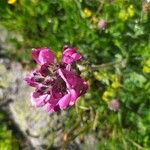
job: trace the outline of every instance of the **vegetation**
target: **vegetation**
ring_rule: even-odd
[[[10,120],[8,123],[7,121],[9,120],[6,120],[6,116],[7,117],[2,111],[0,114],[0,123],[1,121],[0,128],[0,149],[3,150],[13,150],[11,149],[19,150],[19,140],[16,139],[18,138],[12,135],[12,132],[9,128],[10,124]]]
[[[64,130],[64,141],[68,142],[72,140],[77,136],[82,138],[89,133],[95,133],[98,140],[97,145],[97,149],[103,148],[115,150],[126,149],[149,149],[150,143],[150,75],[149,77],[150,69],[150,12],[147,8],[148,3],[138,0],[90,0],[45,0],[41,1],[37,0],[17,0],[11,3],[4,0],[0,0],[0,15],[1,24],[6,27],[8,31],[16,34],[8,39],[10,43],[15,47],[11,49],[6,49],[5,56],[17,61],[28,64],[31,62],[31,47],[49,47],[53,49],[59,58],[62,47],[66,44],[77,47],[78,51],[84,56],[84,61],[81,65],[84,69],[81,73],[88,81],[90,88],[87,94],[83,97],[79,99],[75,107],[68,110],[68,120],[66,120]],[[114,99],[118,101],[120,108],[113,111],[108,108],[109,103]],[[106,21],[103,27],[100,21]],[[10,139],[9,130],[8,132],[8,139]],[[0,127],[1,131],[4,128]]]

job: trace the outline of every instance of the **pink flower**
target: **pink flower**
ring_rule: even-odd
[[[97,23],[99,24],[97,25],[99,29],[105,30],[107,26],[107,22],[105,20],[101,20]]]
[[[55,58],[53,52],[46,48],[34,49],[32,49],[32,56],[35,61],[39,64],[39,68],[38,68],[25,77],[25,80],[27,84],[35,88],[35,90],[31,95],[31,102],[33,106],[38,107],[47,107],[47,112],[52,112],[60,110],[64,110],[70,106],[74,105],[78,97],[86,93],[86,92],[88,88],[87,82],[77,75],[71,70],[71,64],[77,60],[81,58],[81,55],[77,53],[75,49],[67,47],[68,48],[64,50],[61,63],[59,64],[55,63]]]
[[[114,99],[110,101],[108,105],[108,108],[111,110],[115,111],[119,110],[120,106],[120,102],[116,99]]]
[[[80,59],[81,59],[82,56],[78,53],[77,53],[75,48],[71,48],[67,46],[64,46],[63,50],[63,54],[61,62],[67,64],[71,64],[76,61]]]
[[[37,49],[33,48],[32,51],[32,57],[36,62],[36,63],[41,65],[47,63],[49,64],[54,63],[55,57],[53,53],[50,49],[46,48],[41,48]]]

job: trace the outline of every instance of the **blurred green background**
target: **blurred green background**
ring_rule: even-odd
[[[63,45],[67,44],[77,48],[80,53],[85,57],[83,62],[84,72],[81,71],[81,75],[88,80],[90,88],[87,94],[79,99],[76,107],[67,110],[69,115],[68,120],[66,120],[64,130],[70,129],[78,119],[78,123],[83,124],[83,128],[76,127],[69,139],[72,140],[78,136],[84,136],[88,133],[95,133],[99,139],[96,146],[98,150],[102,147],[107,150],[125,150],[150,149],[150,14],[149,3],[139,0],[40,0],[0,0],[0,25],[6,28],[12,36],[8,37],[7,42],[12,46],[6,48],[4,52],[0,52],[0,57],[5,57],[11,60],[20,62],[25,67],[32,67],[31,49],[34,47],[48,47],[55,51],[57,56],[60,57]],[[3,150],[9,150],[13,149],[15,136],[12,131],[8,128],[7,122],[0,124],[0,148]],[[109,109],[108,106],[112,100],[116,100],[120,104],[120,108],[115,111]],[[103,20],[106,23],[104,29],[99,25]],[[0,117],[0,123],[5,117],[1,112]],[[20,142],[15,142],[16,147]]]

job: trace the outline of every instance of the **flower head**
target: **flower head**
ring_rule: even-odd
[[[92,19],[91,19],[93,24],[97,24],[98,19],[94,16],[93,15]]]
[[[100,20],[97,25],[99,29],[105,30],[107,26],[107,22],[104,20]]]
[[[35,88],[34,92],[31,93],[31,102],[33,106],[38,107],[43,107],[43,106],[47,107],[47,112],[52,112],[65,109],[70,106],[74,105],[78,97],[86,93],[88,86],[87,87],[87,82],[73,72],[71,66],[75,61],[80,59],[81,55],[80,54],[76,52],[76,49],[65,46],[63,50],[63,54],[61,62],[58,65],[55,60],[55,56],[53,52],[49,49],[48,48],[32,49],[32,56],[38,65],[39,63],[39,68],[38,68],[33,71],[28,75],[25,78],[26,83],[31,86]]]
[[[144,62],[143,71],[145,73],[150,73],[150,58]]]
[[[113,89],[110,89],[106,90],[103,94],[102,99],[107,102],[108,101],[115,96],[115,91]]]
[[[87,8],[86,7],[83,11],[85,17],[91,17],[92,15],[92,11]]]
[[[135,14],[135,9],[133,5],[131,5],[127,8],[127,12],[130,17],[133,17]]]
[[[8,4],[14,4],[16,1],[17,0],[8,0]]]
[[[118,110],[120,106],[120,102],[116,99],[111,100],[108,104],[108,108],[111,110],[116,111]]]
[[[129,16],[127,12],[125,11],[127,10],[121,10],[118,15],[118,16],[121,20],[126,21],[127,20]]]
[[[82,56],[78,53],[77,52],[75,48],[71,48],[67,46],[64,46],[63,50],[63,54],[61,62],[67,64],[71,64],[76,61],[82,58]]]
[[[37,49],[33,48],[32,51],[32,57],[36,62],[37,64],[42,65],[46,63],[50,64],[54,63],[54,61],[55,57],[53,53],[50,49],[46,48],[39,48]]]

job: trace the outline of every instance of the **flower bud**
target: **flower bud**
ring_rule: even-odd
[[[97,25],[99,29],[105,30],[107,26],[107,22],[105,20],[101,20],[97,23],[99,24]]]
[[[116,111],[120,108],[120,104],[119,100],[115,99],[111,100],[108,104],[108,108],[111,110]]]

